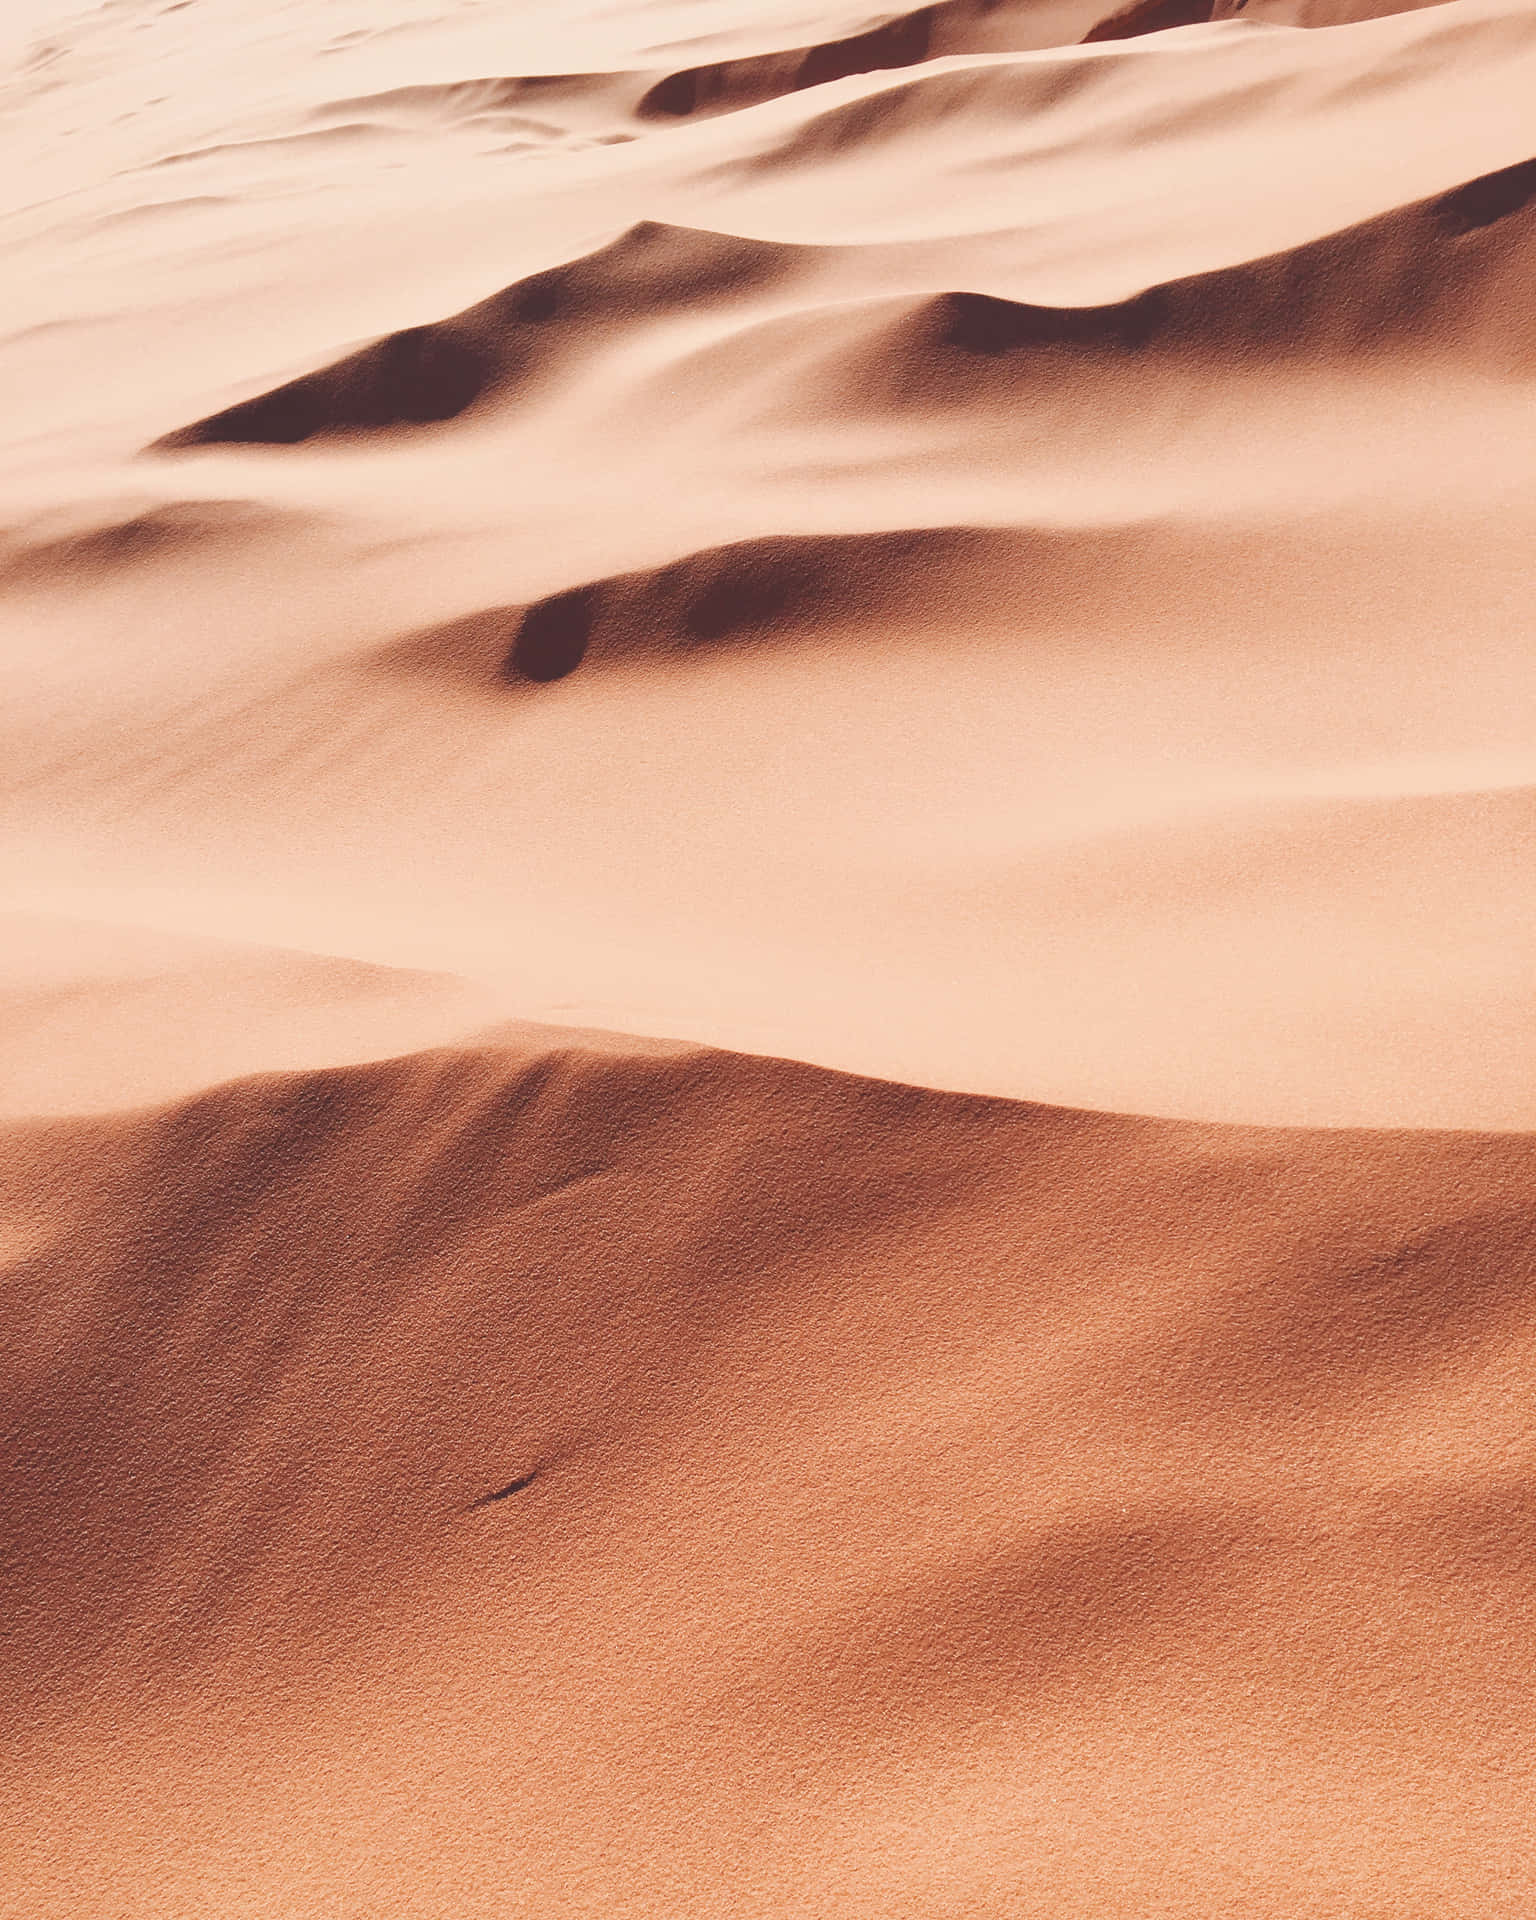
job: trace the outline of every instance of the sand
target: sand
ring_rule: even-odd
[[[1217,1],[960,0],[885,14],[828,0],[22,0],[0,29],[0,393],[0,1231],[6,1291],[0,1913],[23,1920],[472,1920],[502,1916],[1517,1917],[1534,1907],[1532,1391],[1536,1349],[1536,676],[1528,643],[1536,504],[1536,13],[1512,0]]]

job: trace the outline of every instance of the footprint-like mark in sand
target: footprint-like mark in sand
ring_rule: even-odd
[[[535,1469],[494,1491],[488,1493],[475,1500],[466,1511],[472,1512],[508,1499],[530,1487],[539,1476],[539,1470]]]

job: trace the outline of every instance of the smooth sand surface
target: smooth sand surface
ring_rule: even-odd
[[[1536,503],[1536,12],[1523,0],[1216,0],[945,0],[917,11],[791,0],[15,0],[0,32],[0,1238],[5,1264],[0,1914],[35,1920],[477,1920],[522,1915],[1472,1920],[1534,1911],[1532,1392],[1536,1382],[1536,670],[1530,645]]]

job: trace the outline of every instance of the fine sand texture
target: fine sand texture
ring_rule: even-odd
[[[1536,12],[1528,0],[936,0],[10,0],[0,37],[0,1275],[0,1917],[27,1920],[1529,1920],[1536,1880]]]

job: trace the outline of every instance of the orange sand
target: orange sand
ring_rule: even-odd
[[[1536,1368],[1536,671],[1529,642],[1536,507],[1536,12],[1518,2],[1232,1],[955,0],[900,14],[801,0],[16,0],[0,32],[0,647],[0,1238],[7,1262],[0,1913],[21,1920],[468,1920],[581,1915],[901,1920],[1480,1920],[1535,1911],[1532,1422]]]

